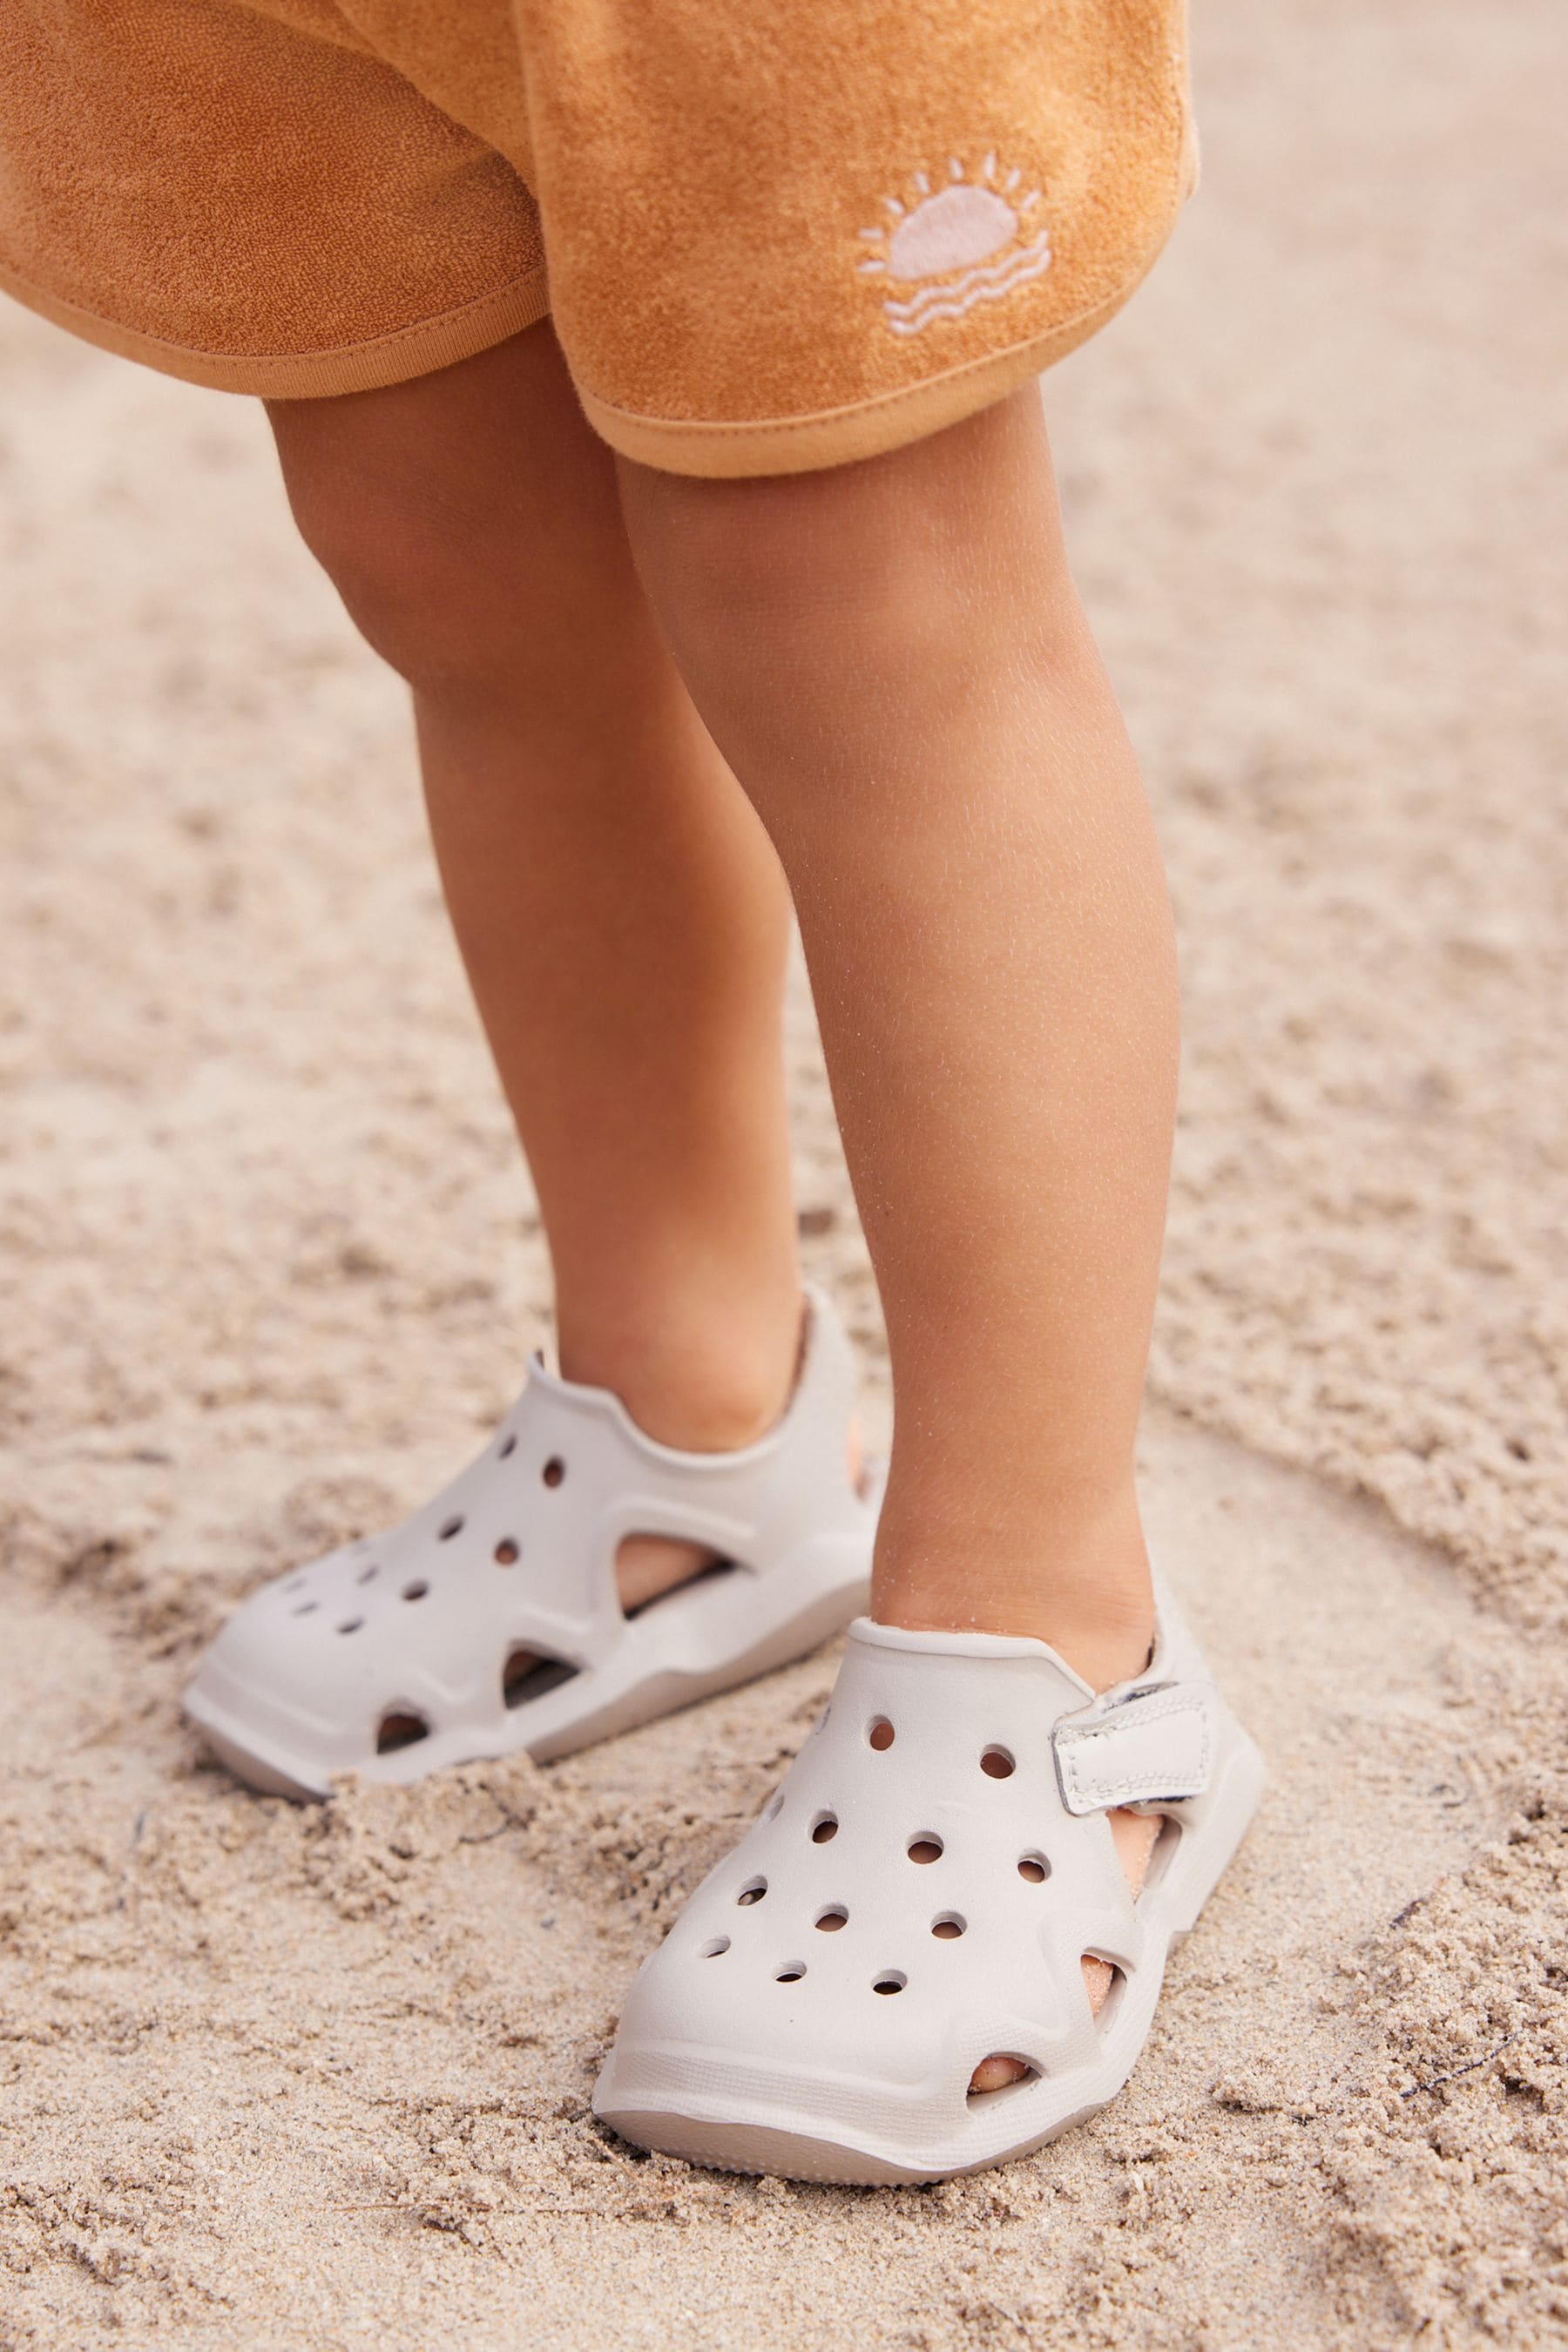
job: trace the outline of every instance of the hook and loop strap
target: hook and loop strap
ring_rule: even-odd
[[[1209,1783],[1215,1743],[1215,1697],[1208,1684],[1190,1682],[1141,1689],[1110,1706],[1060,1722],[1053,1736],[1058,1783],[1066,1810],[1077,1816],[1136,1803],[1177,1801],[1203,1794]]]

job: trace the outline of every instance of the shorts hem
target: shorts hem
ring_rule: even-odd
[[[209,352],[153,336],[38,288],[0,262],[0,289],[56,325],[97,346],[187,382],[214,389],[272,399],[323,397],[382,388],[438,371],[492,347],[548,316],[551,304],[543,262],[507,284],[458,308],[359,342],[304,352],[254,355]]]
[[[1121,291],[1113,300],[1048,333],[973,361],[916,384],[857,403],[794,417],[735,422],[706,422],[644,417],[605,403],[580,384],[577,389],[591,424],[620,454],[652,468],[698,477],[737,478],[819,470],[875,457],[925,437],[998,401],[1084,341],[1127,298]]]

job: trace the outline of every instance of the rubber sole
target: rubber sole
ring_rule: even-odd
[[[1115,2093],[1059,2118],[1047,2129],[1022,2139],[1016,2146],[958,2166],[934,2169],[911,2167],[842,2143],[773,2127],[737,2123],[702,2126],[693,2123],[689,2134],[665,2128],[676,2120],[663,2114],[632,2115],[612,2127],[634,2145],[678,2158],[707,2169],[794,2179],[822,2186],[886,2187],[924,2185],[971,2176],[1033,2153],[1103,2109]],[[636,2126],[640,2123],[659,2137],[645,2138]]]

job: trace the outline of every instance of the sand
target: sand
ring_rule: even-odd
[[[1032,2161],[948,2189],[853,2192],[735,2180],[634,2155],[593,2126],[585,2099],[631,1969],[803,1738],[834,1670],[830,1655],[542,1773],[516,1763],[308,1810],[248,1798],[206,1761],[174,1709],[190,1659],[234,1598],[265,1575],[420,1500],[503,1407],[548,1306],[536,1224],[438,908],[397,687],[358,646],[290,534],[258,414],[101,358],[12,310],[0,321],[0,2347],[19,2352],[100,2347],[1395,2347],[1568,2342],[1568,1780],[1567,1040],[1563,231],[1568,165],[1548,96],[1562,34],[1551,0],[1495,11],[1211,0],[1199,20],[1206,189],[1145,293],[1047,386],[1079,568],[1146,759],[1183,921],[1190,1057],[1144,1475],[1162,1551],[1275,1774],[1261,1825],[1179,1958],[1144,2063],[1108,2115]],[[858,1328],[884,1419],[879,1330],[803,992],[796,992],[794,1079],[808,1256]]]

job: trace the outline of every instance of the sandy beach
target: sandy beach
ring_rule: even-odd
[[[1078,570],[1146,763],[1183,930],[1188,1065],[1143,1471],[1157,1547],[1273,1777],[1263,1817],[1173,1969],[1144,2062],[1110,2111],[1031,2160],[945,2188],[856,2191],[734,2179],[639,2156],[594,2124],[586,2101],[631,1972],[805,1738],[834,1675],[831,1653],[559,1766],[483,1766],[310,1809],[248,1796],[206,1757],[175,1709],[196,1652],[243,1591],[419,1502],[482,1441],[549,1328],[539,1226],[439,906],[400,687],[360,646],[290,530],[260,412],[110,361],[10,307],[0,325],[0,2352],[164,2346],[197,2352],[926,2352],[1568,2344],[1568,251],[1556,5],[1208,0],[1195,26],[1205,185],[1148,288],[1046,387]],[[791,1046],[805,1251],[863,1342],[874,1429],[889,1416],[879,1317],[801,982]]]

